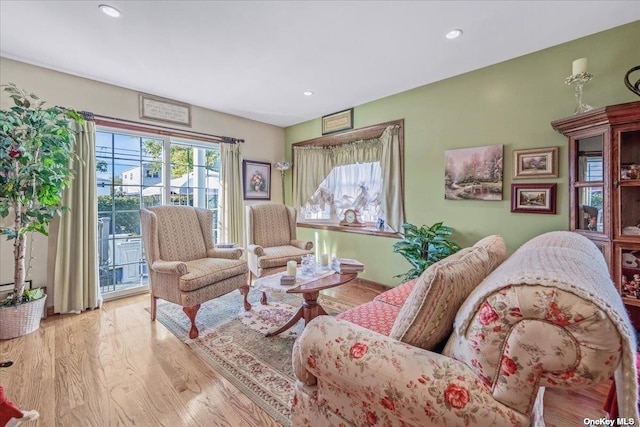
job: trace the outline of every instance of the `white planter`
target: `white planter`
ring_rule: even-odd
[[[36,331],[40,326],[40,322],[44,309],[47,295],[44,295],[42,299],[20,304],[16,306],[4,307],[0,307],[0,339],[4,340],[19,337]]]

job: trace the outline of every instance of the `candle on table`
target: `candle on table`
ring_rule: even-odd
[[[321,266],[323,266],[324,267],[329,265],[329,254],[325,253],[324,253],[320,255],[320,260]]]
[[[287,275],[294,276],[296,276],[297,270],[297,263],[295,260],[291,260],[287,262]]]
[[[572,75],[583,73],[587,71],[587,58],[581,58],[573,61],[572,66]]]

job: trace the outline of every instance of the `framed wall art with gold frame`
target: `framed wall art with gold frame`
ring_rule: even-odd
[[[517,150],[513,150],[514,166],[514,179],[531,178],[554,178],[558,177],[558,147],[546,147],[548,148]]]

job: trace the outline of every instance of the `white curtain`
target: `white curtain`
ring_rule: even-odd
[[[98,287],[97,212],[97,197],[95,147],[95,122],[86,121],[77,135],[74,147],[77,158],[73,162],[74,177],[63,193],[63,205],[71,208],[60,216],[57,238],[54,274],[54,312],[59,313],[78,313],[84,310],[98,307],[102,303]]]
[[[239,144],[222,143],[220,148],[221,156],[221,192],[219,200],[220,216],[220,230],[221,232],[220,241],[225,242],[232,242],[242,244],[243,232],[242,180],[241,176],[242,158]]]
[[[313,146],[309,147],[294,147],[294,172],[293,176],[294,208],[301,210],[305,205],[317,209],[325,209],[327,204],[331,205],[332,219],[336,210],[359,204],[359,199],[366,199],[367,204],[381,207],[376,214],[383,210],[386,222],[394,231],[399,231],[404,221],[404,212],[402,198],[402,184],[401,155],[396,126],[389,126],[383,132],[380,137],[341,145],[326,147]],[[347,181],[350,185],[344,186]]]

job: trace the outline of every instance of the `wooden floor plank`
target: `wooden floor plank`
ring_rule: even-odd
[[[49,316],[39,330],[24,337],[0,342],[0,360],[14,360],[14,366],[0,369],[0,381],[9,397],[23,409],[37,409],[41,414],[40,419],[25,425],[42,427],[129,426],[219,426],[228,427],[247,426],[276,427],[280,425],[158,322],[151,322],[147,310],[149,303],[148,295],[139,295],[105,303],[102,308],[78,315]],[[605,415],[602,406],[610,383],[606,383],[589,389],[577,390],[547,390],[545,397],[545,419],[548,427],[583,426],[583,418],[599,418]],[[387,288],[358,279],[349,284],[323,291],[326,295],[355,305],[368,301]]]

